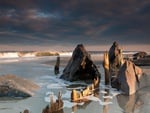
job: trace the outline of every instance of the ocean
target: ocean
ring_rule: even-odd
[[[57,56],[43,56],[37,57],[32,54],[32,56],[22,57],[18,57],[17,55],[14,57],[10,57],[7,55],[9,54],[5,55],[9,57],[2,57],[0,59],[0,75],[8,74],[12,74],[18,76],[28,79],[34,82],[40,86],[39,90],[36,91],[33,97],[25,98],[26,99],[14,98],[0,98],[0,113],[18,113],[22,112],[26,109],[27,109],[32,113],[42,113],[42,110],[49,104],[50,100],[50,95],[53,95],[54,99],[56,99],[58,92],[61,91],[62,93],[62,98],[64,102],[64,105],[62,110],[56,113],[149,113],[150,109],[150,88],[148,87],[142,89],[135,94],[130,96],[126,96],[121,94],[121,92],[117,91],[118,90],[112,88],[109,86],[104,85],[104,71],[102,65],[102,61],[103,57],[102,53],[92,53],[92,58],[97,66],[101,74],[102,79],[101,80],[99,87],[100,90],[97,92],[97,96],[89,96],[88,98],[90,101],[83,103],[78,104],[76,103],[71,102],[70,95],[71,97],[71,91],[74,88],[70,87],[73,83],[77,87],[73,87],[77,89],[84,89],[83,84],[88,85],[90,85],[83,82],[70,82],[60,79],[59,78],[59,77],[62,73],[67,63],[71,56],[71,53],[64,53],[60,55],[60,74],[56,76],[54,73],[54,67],[56,60]],[[142,68],[146,74],[150,75],[150,67],[148,66],[144,66],[140,68]],[[13,56],[12,53],[11,56]]]

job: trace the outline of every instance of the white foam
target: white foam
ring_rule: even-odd
[[[70,96],[72,91],[69,91],[67,89],[65,94],[62,94],[62,98],[69,98],[70,100]]]
[[[104,94],[108,94],[107,93],[105,90],[101,90],[100,93]]]
[[[48,97],[44,97],[45,102],[50,102],[50,96],[46,96]],[[52,95],[53,97],[53,101],[56,101],[57,100],[57,96],[56,95]]]
[[[111,102],[105,102],[99,101],[99,104],[103,106],[105,105],[114,104]]]
[[[110,90],[110,93],[114,96],[118,96],[116,95],[123,93],[120,91]]]
[[[54,95],[54,92],[46,92],[46,96],[50,95]]]
[[[72,108],[73,106],[80,105],[84,105],[84,102],[79,103],[73,102],[67,101],[69,100],[64,100],[63,103],[64,101],[64,106],[62,107],[66,108],[64,107],[68,108]]]
[[[47,85],[47,89],[59,89],[64,88],[62,86],[56,83],[57,84],[54,83],[52,84]]]
[[[66,108],[64,107],[68,108],[71,108],[76,105],[78,104],[76,103],[74,103],[67,100],[62,101],[64,102],[64,106],[62,107]]]
[[[104,102],[99,99],[99,98],[92,95],[90,96],[83,97],[85,98],[89,100],[90,100],[94,101],[99,102],[100,105],[105,105],[112,104],[112,102]]]
[[[66,56],[67,56],[67,57],[72,55],[72,52],[59,52],[59,54],[61,57],[64,56],[62,57]]]
[[[101,101],[99,98],[92,95],[90,96],[83,97],[86,99],[93,101]]]
[[[107,98],[112,99],[114,97],[112,96],[103,96],[103,98]]]
[[[77,89],[75,90],[86,88],[84,87],[76,87],[74,88],[68,88],[66,89],[72,90],[73,89]]]

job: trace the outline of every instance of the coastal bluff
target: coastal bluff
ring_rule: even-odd
[[[19,77],[16,77],[18,76],[7,74],[9,75],[1,75],[0,78],[0,97],[20,97],[24,98],[33,96],[34,94],[33,92],[37,90],[39,87],[39,86],[29,80]]]
[[[99,77],[100,79],[101,75],[96,66],[93,62],[89,53],[88,53],[83,45],[84,44],[78,44],[74,51],[73,52],[72,56],[69,61],[67,65],[63,71],[63,73],[60,78],[63,79],[67,80],[68,81],[86,80],[95,80],[93,79]]]

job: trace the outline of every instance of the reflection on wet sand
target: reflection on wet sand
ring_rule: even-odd
[[[103,113],[108,113],[109,111],[109,105],[107,104],[108,105],[104,105],[103,108]],[[105,89],[106,92],[108,92],[103,95],[105,96],[109,96],[109,89]],[[109,102],[111,100],[108,98],[104,98],[104,102]]]
[[[149,100],[150,96],[150,88],[144,88],[140,90],[134,94],[129,96],[121,94],[119,95],[117,95],[117,100],[119,105],[124,111],[124,113],[133,113],[138,110],[140,110],[139,113],[147,113],[150,111],[145,112],[147,111],[143,109],[144,110],[143,112],[141,108],[143,104],[145,106],[147,103],[147,107],[150,102],[150,98]]]

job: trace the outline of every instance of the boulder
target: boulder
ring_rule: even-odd
[[[37,90],[39,87],[39,86],[32,82],[26,79],[24,79],[20,77],[18,77],[14,75],[1,75],[0,78],[0,97],[23,97],[21,98],[29,97],[34,95],[33,91]]]
[[[72,56],[67,65],[63,71],[63,73],[60,78],[70,81],[83,80],[95,80],[93,79],[99,77],[100,79],[100,73],[97,68],[95,64],[93,62],[91,58],[89,53],[86,50],[82,44],[81,44],[77,45],[77,46],[73,52]]]
[[[144,86],[140,86],[140,82],[142,81],[140,81],[143,75],[142,69],[134,64],[133,62],[129,61],[125,61],[125,62],[121,68],[120,69],[117,77],[119,88],[117,85],[118,89],[120,89],[124,92],[126,93],[124,94],[131,95],[133,94],[140,88]]]

